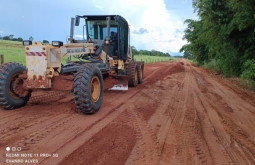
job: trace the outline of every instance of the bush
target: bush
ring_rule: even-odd
[[[5,36],[4,35],[3,40],[10,40],[10,37],[9,36]]]
[[[17,41],[22,42],[23,40],[20,36],[17,40]]]
[[[244,64],[244,69],[241,76],[243,78],[241,79],[246,79],[250,80],[255,81],[255,59],[251,60],[247,60]]]
[[[214,59],[213,59],[208,62],[204,62],[204,67],[213,69],[214,70],[218,72],[219,74],[220,72],[220,70],[217,64],[217,61]]]

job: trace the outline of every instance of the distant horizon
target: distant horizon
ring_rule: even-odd
[[[170,54],[169,52],[170,56],[174,57],[177,56],[183,56],[183,54],[181,53],[174,53]],[[0,38],[0,41],[5,41],[18,42],[22,44],[23,43],[19,41],[5,40],[4,40]],[[144,50],[146,49],[137,49],[138,51],[142,50]],[[50,42],[49,43],[53,42],[48,40],[46,40]],[[151,51],[152,50],[145,50],[147,51]],[[155,51],[159,51],[161,50],[157,50]],[[21,37],[20,37],[20,38],[24,39]],[[42,42],[44,41],[39,41]],[[34,40],[33,42],[35,42]],[[133,46],[132,44],[131,46]],[[164,51],[163,53],[165,53]],[[1,36],[0,35],[0,37],[1,37]],[[29,40],[29,39],[28,38],[28,40]],[[38,40],[37,39],[37,41],[38,41]]]

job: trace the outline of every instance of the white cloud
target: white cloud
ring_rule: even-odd
[[[131,45],[135,46],[138,49],[142,49],[151,50],[153,49],[165,52],[179,52],[179,49],[187,42],[182,40],[183,32],[185,28],[183,22],[183,21],[180,17],[175,15],[166,9],[166,6],[163,0],[121,0],[123,1],[115,0],[111,0],[111,3],[103,0],[98,0],[93,2],[95,6],[100,6],[104,8],[105,14],[114,14],[121,15],[126,18],[130,25],[131,37]]]
[[[76,34],[78,35],[74,35],[74,38],[81,39],[83,39],[83,35]],[[84,38],[86,38],[85,35]]]
[[[98,6],[94,6],[99,9],[103,9],[105,7],[101,6],[97,5]]]

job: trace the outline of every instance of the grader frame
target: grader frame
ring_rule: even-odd
[[[99,110],[102,103],[104,88],[103,77],[112,77],[123,82],[125,79],[127,82],[121,86],[115,86],[111,89],[127,89],[126,85],[133,87],[142,82],[143,76],[144,62],[138,62],[134,61],[131,48],[129,45],[129,30],[127,21],[122,17],[118,15],[92,16],[87,15],[85,16],[77,16],[71,19],[71,23],[69,43],[65,44],[60,41],[52,41],[52,44],[43,44],[38,41],[33,42],[29,41],[24,41],[26,58],[26,69],[23,65],[16,63],[6,63],[0,66],[0,77],[3,77],[0,80],[0,106],[6,109],[14,109],[26,105],[31,95],[31,92],[36,89],[63,90],[68,90],[73,91],[76,107],[79,112],[84,113],[95,113]],[[83,27],[83,37],[86,29],[86,37],[81,40],[74,39],[74,27],[80,25],[80,19],[85,19],[85,24]],[[63,66],[62,61],[62,57],[68,57],[67,63]],[[71,57],[76,57],[80,61],[71,61]],[[114,30],[111,36],[109,30]]]

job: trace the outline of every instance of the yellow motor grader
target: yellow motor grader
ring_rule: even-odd
[[[73,92],[76,109],[80,112],[86,114],[91,114],[95,113],[99,110],[102,103],[104,90],[104,81],[103,77],[112,77],[119,80],[120,84],[115,84],[111,90],[126,90],[130,87],[134,87],[143,81],[144,62],[138,62],[134,61],[129,42],[129,29],[128,22],[122,17],[118,15],[84,15],[71,18],[70,36],[68,39],[68,43],[64,44],[60,41],[54,41],[50,44],[43,44],[38,41],[32,42],[28,40],[22,41],[25,48],[26,62],[26,67],[21,64],[15,62],[5,63],[0,66],[0,106],[5,109],[9,110],[18,108],[27,104],[33,90],[43,89],[52,90],[69,90]],[[79,40],[74,38],[74,30],[75,26],[79,26],[81,21],[84,21],[83,27],[83,38]],[[62,64],[62,57],[68,57],[66,64]]]

